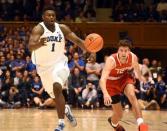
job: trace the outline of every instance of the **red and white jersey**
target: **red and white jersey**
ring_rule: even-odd
[[[109,75],[108,80],[117,80],[123,77],[124,75],[133,70],[132,65],[133,59],[133,55],[134,55],[131,51],[128,56],[127,61],[125,63],[121,63],[118,57],[118,53],[113,54],[109,57],[114,61],[115,65],[115,66],[111,71]]]
[[[55,22],[55,30],[56,31],[52,32],[45,26],[43,22],[40,22],[42,23],[38,23],[43,27],[44,31],[44,32],[41,37],[42,38],[47,38],[46,46],[43,46],[32,52],[32,60],[34,64],[38,65],[49,66],[54,64],[63,59],[65,59],[66,56],[64,55],[65,51],[65,39],[63,34],[60,28],[58,23]]]

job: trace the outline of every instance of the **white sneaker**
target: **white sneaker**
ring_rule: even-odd
[[[63,131],[63,130],[65,126],[65,124],[63,123],[59,123],[61,124],[58,124],[57,128],[53,131]]]
[[[65,114],[68,120],[73,127],[77,126],[77,122],[73,114],[72,113],[70,108],[69,105],[65,105]]]

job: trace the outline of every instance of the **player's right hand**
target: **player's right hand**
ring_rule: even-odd
[[[104,94],[104,103],[106,106],[110,106],[112,102],[112,100],[109,94]]]

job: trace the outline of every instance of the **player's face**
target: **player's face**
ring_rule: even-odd
[[[118,50],[118,54],[120,59],[122,60],[126,60],[127,59],[128,55],[130,52],[130,51],[129,47],[126,47],[120,46]]]
[[[43,17],[42,17],[44,22],[49,25],[54,25],[54,24],[56,20],[56,15],[54,11],[52,10],[48,10],[44,12]]]

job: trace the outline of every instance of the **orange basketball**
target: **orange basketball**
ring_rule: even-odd
[[[103,39],[99,34],[93,33],[91,34],[89,34],[86,38],[84,44],[85,48],[90,52],[94,53],[97,52],[103,48]]]

